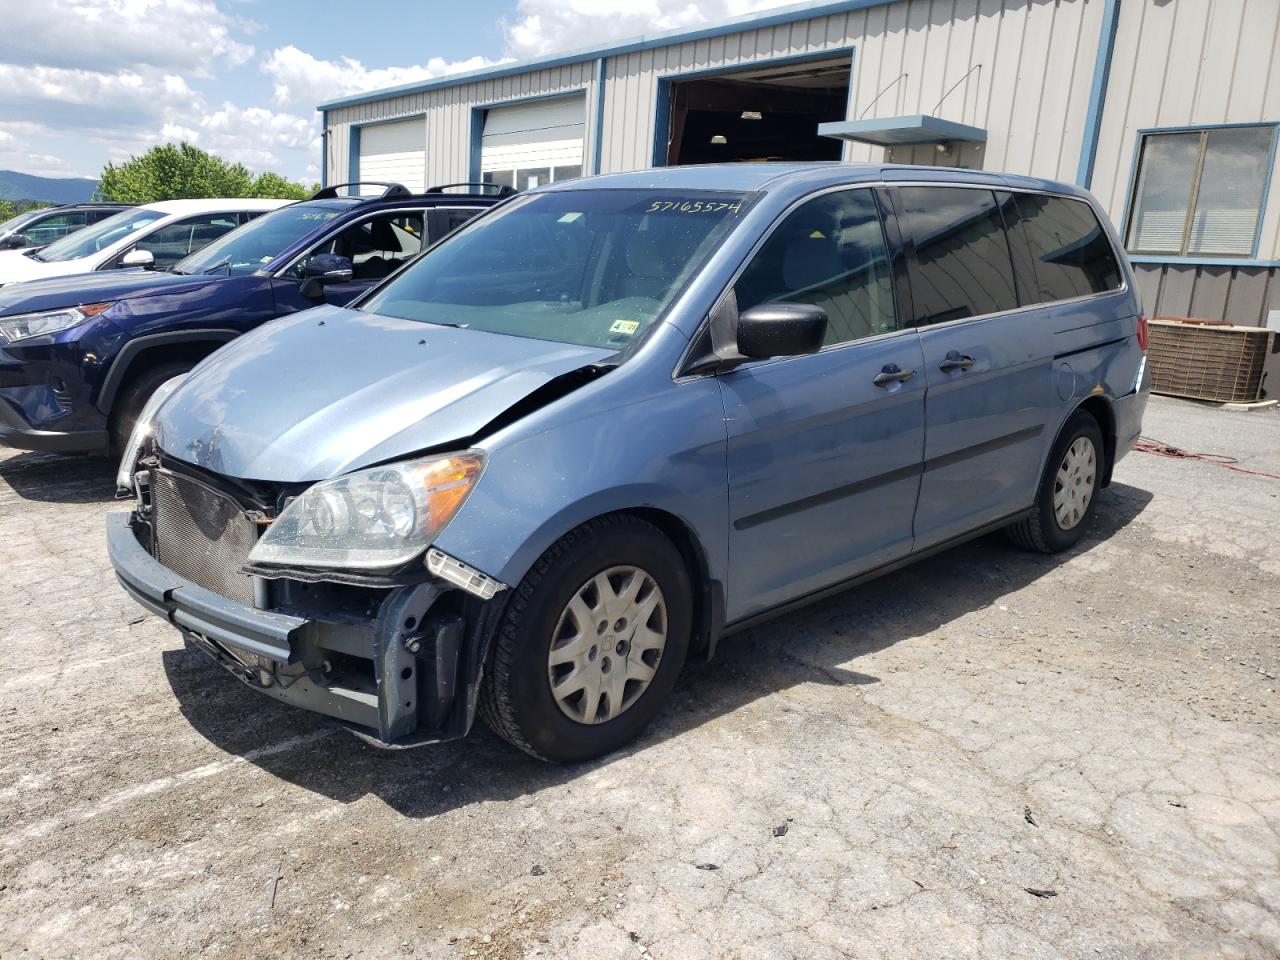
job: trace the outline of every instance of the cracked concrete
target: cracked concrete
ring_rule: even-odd
[[[0,453],[0,545],[10,588],[0,603],[0,641],[11,667],[0,680],[0,957],[145,957],[704,958],[1262,958],[1280,955],[1280,482],[1135,453],[1120,465],[1087,540],[1067,557],[1034,557],[989,537],[725,642],[713,665],[689,669],[663,719],[629,751],[573,769],[538,765],[479,729],[467,742],[402,754],[379,753],[317,719],[257,696],[181,645],[175,632],[134,606],[111,579],[100,528],[113,485],[108,464]],[[1162,440],[1280,471],[1280,413],[1234,413],[1155,398],[1146,431]]]

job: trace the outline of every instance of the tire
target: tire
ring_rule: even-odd
[[[148,399],[165,381],[189,372],[195,365],[192,361],[174,361],[148,369],[129,381],[118,396],[111,413],[109,427],[112,456],[120,456]]]
[[[1006,533],[1014,543],[1027,549],[1045,553],[1056,553],[1069,549],[1080,540],[1095,510],[1104,466],[1105,449],[1100,428],[1093,416],[1085,411],[1077,411],[1071,416],[1062,430],[1046,464],[1031,515],[1006,528]],[[1059,472],[1075,466],[1066,478],[1069,485],[1078,489],[1088,486],[1087,503],[1080,510],[1080,501],[1064,503],[1065,522],[1061,517],[1055,499],[1059,489]],[[1091,469],[1080,460],[1078,452],[1091,444]],[[1067,463],[1068,453],[1076,450],[1072,463]]]
[[[692,628],[692,590],[688,571],[677,547],[653,525],[631,515],[617,514],[593,520],[574,529],[550,547],[508,597],[497,626],[491,667],[485,675],[479,702],[480,715],[499,736],[530,755],[548,762],[571,763],[592,759],[611,752],[638,736],[667,700],[685,661]],[[636,609],[636,619],[624,629],[602,629],[598,646],[587,630],[579,631],[569,603],[576,598],[596,626],[607,603],[615,610]],[[552,691],[553,676],[564,690],[582,676],[593,676],[596,668],[611,673],[598,675],[605,685],[621,683],[620,710],[611,718],[613,692],[597,688],[593,707],[587,694],[591,687],[559,699]],[[623,595],[632,583],[630,569],[648,576],[637,584],[634,607],[625,607],[623,597],[590,592],[591,585],[604,573]],[[665,626],[665,647],[644,649],[641,626],[649,639],[655,636],[654,626]],[[553,645],[558,657],[578,649],[574,662],[551,665]],[[633,672],[642,672],[637,660],[652,673],[648,680],[630,679]],[[597,715],[593,722],[583,722],[588,711]],[[583,599],[594,596],[600,601],[598,606]],[[657,612],[640,613],[647,604]],[[650,583],[659,591],[655,600]]]

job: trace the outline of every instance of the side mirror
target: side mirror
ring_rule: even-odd
[[[123,255],[120,260],[121,268],[134,268],[153,269],[155,265],[155,258],[151,251],[138,248],[134,248]]]
[[[5,249],[17,249],[32,245],[23,234],[14,234],[0,241],[0,248]]]
[[[803,355],[817,353],[822,347],[828,323],[827,313],[821,308],[810,304],[776,302],[757,305],[740,314],[737,321],[736,336],[738,352],[744,357],[754,359]]]
[[[349,258],[331,254],[318,254],[310,258],[304,268],[304,281],[300,291],[302,295],[312,299],[321,299],[323,295],[323,288],[325,284],[349,282],[353,277],[353,265]]]

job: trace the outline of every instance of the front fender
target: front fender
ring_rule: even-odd
[[[623,510],[644,508],[662,511],[680,520],[699,543],[712,579],[723,581],[727,564],[726,430],[718,383],[712,378],[674,384],[667,374],[644,386],[623,367],[563,400],[551,416],[535,415],[485,442],[489,463],[472,497],[436,542],[439,549],[514,587],[546,549],[570,530],[591,518]]]

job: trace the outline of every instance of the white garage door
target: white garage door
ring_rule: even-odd
[[[425,119],[416,119],[371,125],[360,129],[358,179],[362,181],[382,181],[400,183],[416,193],[425,189],[426,137]]]
[[[585,123],[585,96],[577,95],[489,109],[486,113],[482,140],[481,169],[485,181],[526,189],[545,183],[582,176],[583,170]]]

